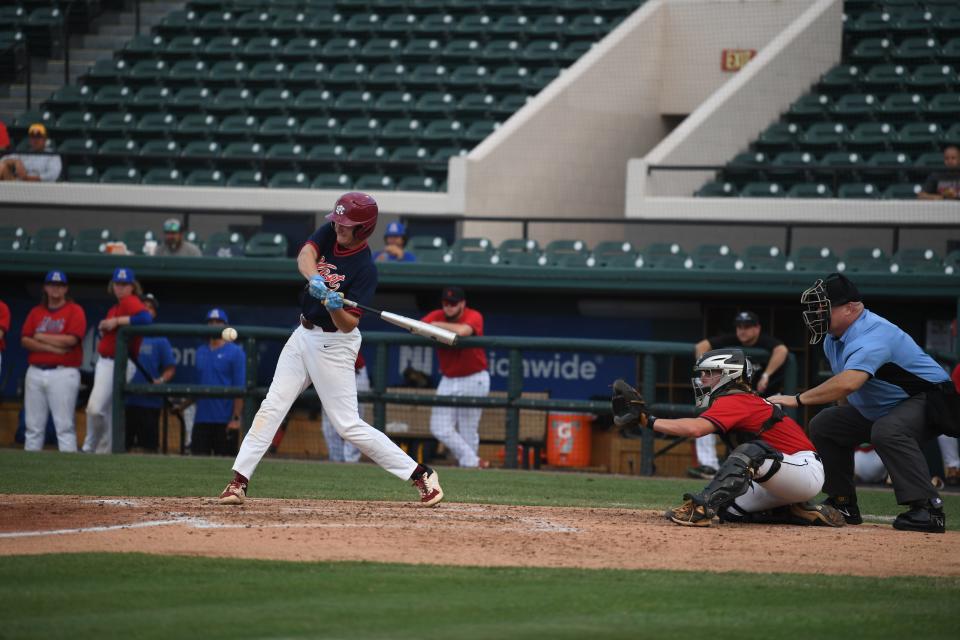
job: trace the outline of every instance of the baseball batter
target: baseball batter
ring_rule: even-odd
[[[107,315],[98,325],[101,337],[97,350],[100,357],[95,365],[94,383],[90,393],[86,410],[87,418],[87,429],[83,447],[84,453],[110,453],[112,449],[112,394],[117,331],[120,326],[150,324],[153,318],[141,300],[142,289],[132,269],[124,267],[117,267],[108,286],[108,292],[117,298],[117,303],[109,309]],[[137,356],[142,338],[134,336],[129,343],[129,352],[132,357]],[[128,382],[136,372],[135,365],[128,360],[126,375]]]
[[[430,432],[453,453],[461,467],[490,467],[488,462],[478,457],[479,443],[479,424],[482,413],[481,408],[435,406],[431,413]],[[482,348],[453,349],[441,347],[437,353],[442,377],[437,389],[437,395],[485,397],[489,392],[490,382],[486,354]],[[460,287],[451,286],[444,288],[441,297],[442,308],[431,312],[423,317],[422,321],[454,332],[463,337],[483,335],[483,316],[477,311],[467,307],[464,292]]]
[[[326,219],[330,222],[313,233],[300,250],[297,260],[298,270],[308,283],[301,297],[300,326],[295,329],[280,354],[272,383],[243,442],[233,467],[234,477],[219,496],[221,504],[240,504],[244,502],[250,478],[269,447],[283,419],[300,393],[312,383],[333,426],[340,436],[390,473],[413,484],[418,489],[422,506],[433,506],[441,501],[443,494],[436,471],[414,461],[384,434],[362,420],[359,413],[354,365],[362,342],[358,326],[361,310],[343,306],[344,297],[362,303],[369,303],[377,284],[377,274],[367,242],[377,224],[378,208],[376,201],[366,193],[350,192],[341,196]]]
[[[697,494],[684,493],[684,504],[666,512],[666,517],[678,525],[708,527],[716,515],[723,521],[843,526],[844,520],[839,511],[828,505],[813,505],[808,502],[820,492],[825,476],[819,456],[799,424],[783,414],[779,407],[758,396],[747,383],[751,376],[750,365],[740,349],[719,349],[705,353],[696,363],[692,381],[700,415],[695,418],[669,419],[654,417],[641,407],[637,417],[655,431],[675,436],[696,437],[715,432],[737,445],[709,484]]]
[[[68,296],[68,281],[65,272],[53,270],[46,274],[41,302],[29,312],[21,331],[21,344],[28,352],[28,368],[25,379],[24,396],[25,430],[25,451],[40,451],[43,447],[48,416],[52,415],[58,439],[58,447],[61,452],[77,452],[75,421],[76,402],[80,383],[80,367],[83,357],[82,341],[86,331],[86,317],[83,309]]]
[[[322,411],[322,430],[327,447],[330,461],[337,462],[347,462],[352,463],[359,462],[361,455],[357,448],[342,438],[334,427],[327,413]],[[363,355],[359,354],[355,364],[357,392],[370,391],[370,382]],[[361,405],[360,412],[361,418],[363,418],[363,410]]]

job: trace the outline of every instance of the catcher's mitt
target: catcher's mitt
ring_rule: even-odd
[[[641,429],[648,425],[648,414],[645,401],[640,393],[622,379],[618,379],[613,384],[613,394],[611,401],[614,423],[620,430],[622,436],[637,438],[641,436]]]

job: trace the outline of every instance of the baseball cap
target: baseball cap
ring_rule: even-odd
[[[28,131],[28,135],[39,135],[47,138],[47,130],[45,126],[40,123],[34,123],[29,126]]]
[[[163,231],[166,232],[179,233],[182,229],[182,225],[181,221],[175,218],[171,218],[166,220],[163,225]]]
[[[57,270],[51,270],[45,275],[44,283],[68,284],[67,276],[63,271]]]
[[[117,267],[113,273],[112,282],[119,283],[133,283],[135,280],[135,275],[132,269],[124,267]]]
[[[147,293],[142,297],[142,301],[146,303],[147,302],[151,303],[155,309],[159,309],[159,302],[155,295],[151,293]]]
[[[862,298],[856,286],[850,280],[840,273],[830,273],[824,280],[824,286],[826,290],[828,298],[832,306],[842,305],[851,302],[861,301]]]
[[[462,288],[455,286],[448,286],[443,289],[441,299],[443,302],[458,303],[465,299],[465,295]]]
[[[206,318],[207,321],[215,320],[224,322],[225,323],[229,323],[228,317],[225,311],[219,308],[213,308],[207,313]]]
[[[405,226],[402,222],[395,221],[388,224],[384,233],[384,237],[399,236],[406,236],[406,231]]]
[[[752,326],[760,324],[757,314],[751,311],[742,311],[734,318],[734,326],[745,325]]]

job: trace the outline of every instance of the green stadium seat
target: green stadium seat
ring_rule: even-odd
[[[292,116],[281,116],[268,116],[260,126],[258,130],[257,135],[260,139],[273,142],[285,141],[294,139],[298,134],[300,127],[300,123],[298,119]]]
[[[360,142],[373,140],[378,136],[380,129],[380,122],[375,118],[358,117],[360,118],[349,118],[340,129],[338,133],[339,137],[347,141]]]
[[[335,102],[336,97],[331,91],[324,89],[308,89],[297,94],[292,104],[287,107],[290,112],[295,115],[302,118],[308,118],[317,117],[317,113],[325,113],[332,107]]]
[[[746,152],[738,154],[727,163],[723,170],[723,176],[725,180],[734,181],[752,180],[763,173],[766,169],[766,165],[770,162],[770,158],[763,152]]]
[[[449,71],[448,67],[442,64],[418,64],[410,71],[405,80],[405,85],[410,88],[431,89],[439,90],[447,83],[449,83],[453,86],[471,86],[469,85],[462,85],[457,82]]]
[[[882,120],[894,123],[916,120],[923,117],[922,114],[926,107],[926,101],[923,96],[917,93],[897,93],[888,96],[881,105],[878,116]]]
[[[806,94],[796,101],[792,103],[787,113],[787,118],[792,122],[797,122],[804,123],[826,119],[832,104],[832,99],[828,95],[812,93],[813,94]]]
[[[943,134],[941,127],[937,123],[913,122],[904,125],[897,134],[897,146],[905,150],[914,150],[918,151],[935,149],[939,148]]]
[[[129,156],[138,154],[140,150],[139,144],[134,140],[127,138],[109,138],[102,141],[99,146],[98,151],[98,156]]]
[[[371,112],[387,117],[398,117],[406,114],[411,111],[415,102],[413,94],[406,91],[386,91],[379,95],[371,109]]]
[[[563,15],[543,15],[535,18],[529,30],[530,36],[558,39],[564,35],[564,30],[568,23],[567,18]]]
[[[408,40],[403,48],[401,59],[415,61],[435,60],[441,53],[443,49],[443,44],[439,39],[433,38],[426,38],[416,37]]]
[[[267,186],[271,188],[294,189],[306,189],[310,187],[310,179],[305,173],[294,171],[280,171],[273,174],[267,182]]]
[[[106,168],[100,175],[100,182],[105,183],[138,184],[141,179],[141,174],[136,168],[123,165],[114,165]]]
[[[272,258],[287,257],[288,242],[284,235],[275,233],[255,233],[247,243],[245,249],[245,255],[249,257]]]
[[[20,226],[2,226],[0,229],[0,250],[11,250],[15,251],[29,249],[30,239],[24,228]]]
[[[461,265],[484,266],[489,266],[499,264],[500,260],[499,256],[494,252],[487,254],[479,252],[468,252],[460,254],[452,254],[453,262]]]
[[[905,87],[908,77],[908,69],[904,65],[898,64],[883,64],[874,66],[869,69],[861,80],[860,84],[863,90],[872,93],[885,93],[895,91],[902,91]]]
[[[358,145],[353,148],[348,155],[348,160],[352,162],[360,162],[367,163],[382,162],[389,159],[389,152],[386,147],[379,145]]]
[[[198,163],[202,165],[210,161],[214,161],[220,157],[222,150],[220,143],[210,140],[196,140],[183,146],[181,153],[181,159],[189,163],[194,164]]]
[[[245,249],[245,239],[239,232],[221,231],[214,233],[209,237],[204,245],[203,252],[205,256],[216,257],[239,257],[244,255]]]
[[[151,84],[156,84],[162,81],[169,73],[169,68],[165,60],[154,60],[141,60],[132,65],[126,77],[126,82],[138,86],[143,86]]]
[[[94,129],[97,136],[101,138],[113,136],[122,136],[133,130],[136,125],[136,118],[132,113],[122,112],[109,112],[102,115],[98,120]]]
[[[907,154],[900,151],[890,151],[886,152],[879,152],[872,154],[860,171],[865,176],[875,176],[878,181],[884,181],[904,179],[906,171],[912,166],[912,158]]]
[[[231,173],[226,182],[226,187],[251,188],[258,188],[263,186],[263,176],[261,172],[253,170],[240,170]]]
[[[880,191],[873,183],[856,182],[852,183],[844,183],[839,186],[837,193],[838,197],[844,199],[876,199],[880,197]]]
[[[955,123],[949,127],[946,132],[944,132],[942,140],[945,145],[952,145],[956,146],[960,144],[960,123]]]
[[[66,139],[57,144],[57,152],[64,156],[68,156],[83,157],[96,155],[99,146],[93,138],[72,138]]]
[[[935,27],[935,20],[936,16],[933,12],[924,10],[911,8],[902,12],[893,22],[892,27],[892,32],[897,35],[921,34],[925,34]]]
[[[614,241],[601,241],[593,249],[592,254],[598,258],[606,258],[612,256],[619,256],[624,254],[633,255],[636,253],[636,249],[629,241],[616,240]]]
[[[67,169],[66,181],[71,182],[79,182],[94,183],[99,182],[100,175],[98,170],[93,166],[78,164],[71,164]]]
[[[336,136],[340,127],[340,123],[336,118],[328,117],[313,117],[305,120],[301,126],[299,133],[301,141],[309,143],[331,142]]]
[[[345,117],[356,116],[366,113],[373,107],[375,97],[373,93],[367,90],[353,90],[342,92],[328,109],[331,112]]]
[[[434,178],[430,176],[406,176],[399,179],[396,184],[396,190],[401,191],[426,191],[430,192],[437,191],[440,186],[439,182]]]
[[[577,16],[566,25],[564,29],[564,33],[567,37],[596,39],[607,33],[611,26],[605,17],[597,15],[586,15],[582,14]]]
[[[854,92],[858,88],[862,75],[860,67],[856,65],[851,65],[841,64],[832,68],[819,79],[818,86],[820,92],[828,95],[835,96]]]
[[[60,115],[52,129],[59,136],[63,138],[70,137],[80,137],[94,130],[96,125],[96,116],[92,113],[88,111],[69,111]],[[31,119],[28,123],[23,126],[24,131],[30,122],[31,123],[37,120]]]
[[[340,144],[327,143],[313,146],[307,154],[307,159],[312,161],[339,162],[346,160],[347,154],[345,147]]]
[[[561,74],[562,70],[557,67],[547,67],[536,70],[533,74],[529,75],[525,84],[526,89],[534,93],[538,92],[544,88],[554,80]]]
[[[200,112],[206,110],[206,107],[211,101],[212,92],[207,87],[185,87],[177,90],[172,99],[167,106],[169,111],[189,117],[196,117],[202,115]]]
[[[850,53],[849,58],[853,63],[869,65],[887,62],[894,44],[889,38],[884,37],[882,38],[866,38],[859,41]]]
[[[540,254],[540,248],[537,240],[526,238],[504,239],[496,250],[502,260],[506,260],[511,256],[518,254],[531,254],[537,256]]]
[[[839,175],[848,177],[861,168],[866,160],[858,153],[847,150],[828,153],[823,156],[813,173],[819,177],[826,180],[833,180]]]
[[[446,241],[442,236],[415,235],[410,237],[406,245],[408,250],[415,254],[425,251],[440,251],[445,252],[449,249]]]
[[[772,150],[770,151],[788,150],[794,146],[800,133],[800,129],[798,125],[794,123],[782,123],[778,122],[770,125],[759,135],[755,143],[756,147],[761,150]]]
[[[890,259],[882,249],[878,247],[853,247],[844,253],[842,261],[837,264],[839,270],[849,272],[869,272],[884,273],[889,272],[889,268],[891,263]]]
[[[927,113],[930,118],[948,121],[953,120],[960,117],[960,92],[949,92],[947,93],[939,93],[933,96],[929,101],[927,105]]]
[[[916,199],[917,195],[922,189],[922,185],[917,183],[896,183],[888,186],[884,191],[882,195],[883,199]]]
[[[490,240],[482,237],[467,237],[456,240],[450,248],[450,252],[453,257],[455,262],[463,262],[463,255],[469,253],[480,254],[488,259],[494,255],[494,247]]]
[[[493,133],[499,127],[499,123],[493,121],[483,120],[479,120],[470,124],[464,132],[463,139],[466,143],[479,143]]]
[[[217,130],[217,135],[225,140],[233,140],[254,139],[257,135],[260,129],[260,122],[257,117],[250,115],[231,115],[223,118]]]
[[[159,139],[146,140],[141,146],[139,154],[141,159],[147,163],[154,161],[164,164],[178,157],[182,150],[180,144],[173,140],[163,139]]]
[[[944,166],[943,154],[939,151],[928,152],[917,155],[914,161],[914,165],[916,168],[928,170],[935,170],[942,169]]]
[[[178,169],[162,168],[156,168],[148,171],[144,174],[141,183],[147,185],[181,185],[183,182],[183,175]]]
[[[875,96],[871,94],[855,93],[857,94],[845,94],[839,97],[830,109],[831,114],[835,120],[848,122],[860,120],[867,116],[872,116],[877,110],[879,106],[879,102]]]
[[[73,238],[66,228],[59,227],[57,228],[40,228],[33,237],[30,247],[33,251],[56,252],[68,252],[72,250],[73,246]]]
[[[394,149],[390,156],[390,161],[395,162],[400,162],[417,163],[430,161],[431,155],[431,150],[425,147],[414,145],[404,145]]]
[[[333,63],[358,60],[357,59],[361,50],[362,42],[356,38],[336,37],[326,41],[322,49],[320,59]]]
[[[292,105],[297,96],[288,89],[269,88],[257,93],[249,110],[253,113],[260,116],[270,114],[284,114]]]
[[[162,57],[166,49],[167,44],[163,36],[151,34],[136,35],[124,45],[122,51],[122,55],[125,60],[137,60],[157,58]]]
[[[326,79],[327,83],[334,86],[339,86],[343,88],[352,87],[360,88],[366,81],[369,71],[366,65],[359,63],[350,62],[348,63],[341,63],[332,67]]]
[[[288,85],[299,85],[305,88],[311,88],[316,89],[317,85],[322,85],[327,79],[329,74],[326,65],[322,62],[307,61],[295,64],[290,70],[287,80]]]
[[[354,183],[354,189],[359,191],[374,190],[394,190],[396,185],[394,179],[390,176],[380,174],[363,174],[358,176]]]
[[[431,122],[424,128],[422,138],[423,140],[439,144],[450,144],[459,142],[463,134],[463,126],[458,120],[444,119],[439,119]]]
[[[594,46],[594,42],[590,41],[574,41],[566,46],[563,50],[561,55],[555,60],[563,66],[569,65],[577,61],[584,55]]]
[[[875,35],[887,33],[891,31],[894,23],[895,15],[885,11],[868,11],[863,13],[855,20],[852,23],[845,26],[845,30],[852,34],[858,35],[871,34]]]
[[[851,130],[846,141],[846,147],[851,150],[868,151],[888,148],[895,143],[896,131],[890,123],[882,122],[866,122],[857,125]]]
[[[908,78],[907,87],[914,91],[921,91],[925,93],[938,90],[948,91],[956,87],[958,82],[958,75],[953,66],[941,63],[917,66]]]
[[[188,174],[184,180],[184,184],[188,186],[202,186],[219,187],[225,185],[226,177],[223,172],[217,169],[195,169]]]
[[[160,112],[155,112],[143,115],[136,124],[134,132],[136,136],[142,139],[146,139],[166,136],[172,134],[176,128],[177,124],[176,117],[172,114]]]
[[[396,67],[396,59],[401,55],[401,43],[399,39],[388,37],[375,37],[365,42],[357,55],[358,59],[368,63],[390,63]]]
[[[424,92],[412,107],[412,111],[419,115],[440,116],[448,116],[453,114],[457,109],[458,104],[455,96],[448,92]]]
[[[467,151],[458,147],[443,147],[436,150],[431,158],[431,162],[436,163],[447,163],[450,157],[466,155]]]
[[[380,133],[381,139],[390,143],[409,142],[417,140],[422,126],[419,120],[407,118],[391,119],[384,125]]]
[[[254,11],[243,14],[239,17],[231,28],[231,32],[246,35],[255,35],[269,32],[276,17],[273,13],[265,11]],[[253,37],[252,40],[258,40],[267,36]]]
[[[710,181],[705,184],[693,194],[698,197],[733,197],[738,195],[738,191],[734,183],[727,181]]]
[[[282,87],[286,86],[285,80],[289,70],[288,66],[283,62],[270,60],[253,64],[248,71],[240,81],[246,86],[255,88],[276,87]]]
[[[529,70],[525,67],[517,65],[506,65],[498,68],[487,81],[488,85],[496,90],[501,91],[518,90],[526,87],[530,74]]]
[[[284,160],[290,162],[296,162],[306,159],[306,150],[304,146],[298,143],[285,142],[273,144],[267,149],[266,158],[274,160]]]
[[[219,126],[219,121],[217,117],[210,114],[195,113],[183,116],[180,120],[173,135],[181,142],[189,142],[199,138],[204,138],[211,132],[216,131]]]
[[[100,114],[113,111],[125,111],[132,102],[133,92],[129,87],[117,85],[104,85],[99,88],[93,96],[86,104],[90,110]]]
[[[630,269],[641,268],[645,262],[642,256],[631,252],[630,254],[610,255],[598,259],[598,266],[607,268],[622,269]]]
[[[519,41],[514,39],[497,39],[489,42],[483,47],[482,58],[486,61],[497,63],[513,63],[520,57],[522,48]],[[521,16],[509,16],[516,18]]]
[[[138,89],[134,96],[126,108],[143,113],[158,111],[165,109],[172,98],[172,93],[169,88],[162,86],[149,86]]]
[[[315,60],[320,56],[322,48],[322,41],[317,38],[300,37],[296,37],[291,39],[284,44],[280,53],[279,57],[290,62],[294,62],[306,60],[310,61]],[[278,21],[282,19],[278,17]]]
[[[251,162],[263,157],[265,152],[264,145],[258,142],[242,141],[228,143],[223,148],[220,157],[225,162],[233,161],[244,162]]]
[[[848,129],[843,123],[835,122],[823,122],[813,124],[806,129],[800,136],[798,142],[799,146],[804,149],[825,151],[840,148],[844,143],[847,135]]]
[[[935,38],[926,36],[924,37],[908,38],[902,41],[899,45],[895,47],[891,53],[891,59],[895,62],[914,65],[923,62],[933,62],[938,59],[941,46],[940,42]]]
[[[788,271],[808,271],[825,273],[835,272],[838,258],[830,248],[821,246],[802,246],[795,250],[784,264],[784,269]]]
[[[772,197],[777,198],[784,197],[785,193],[783,188],[778,183],[768,182],[756,181],[747,183],[740,191],[739,196],[755,198],[759,197],[770,198]]]
[[[562,44],[559,40],[551,39],[536,39],[527,43],[520,52],[516,59],[525,63],[538,65],[551,62],[560,59],[564,49]]]
[[[570,256],[579,256],[583,258],[589,257],[590,253],[586,243],[580,240],[563,239],[560,239],[549,242],[546,246],[544,253],[549,264],[560,265],[563,260]]]
[[[786,258],[779,247],[772,245],[752,245],[745,248],[742,257],[746,268],[751,270],[772,271],[780,271],[784,269]]]
[[[198,84],[204,81],[208,77],[209,69],[206,62],[202,60],[196,60],[190,59],[177,61],[170,68],[166,78],[167,83],[182,87],[189,84]]]
[[[798,184],[791,186],[787,192],[786,197],[791,198],[830,198],[834,197],[832,191],[828,185],[821,183],[806,183],[804,184]]]
[[[123,59],[103,59],[95,62],[88,70],[83,77],[85,84],[97,87],[108,85],[122,85],[129,71],[129,65]]]
[[[84,110],[95,94],[93,90],[87,86],[66,85],[56,90],[45,102],[46,107],[58,113],[71,110],[78,111]]]
[[[226,86],[238,86],[246,80],[247,80],[250,73],[250,68],[245,62],[238,60],[222,60],[211,65],[204,81],[209,85]]]
[[[204,39],[196,35],[178,35],[171,38],[164,49],[163,56],[168,59],[177,61],[184,60],[194,60],[202,56],[206,45]]]
[[[394,37],[404,36],[414,33],[417,29],[419,21],[418,15],[414,13],[406,13],[400,12],[387,15],[379,27],[379,32],[384,35]],[[400,8],[405,8],[405,4]]]
[[[771,180],[779,183],[784,186],[806,180],[810,169],[816,164],[817,160],[814,155],[806,151],[791,151],[778,154],[767,169],[767,174]]]
[[[316,189],[336,189],[341,190],[349,188],[353,184],[353,180],[349,175],[342,173],[328,173],[317,174],[311,184],[311,188]]]
[[[928,248],[908,248],[899,250],[892,258],[890,269],[891,273],[943,273],[944,267],[942,260],[935,250]]]
[[[374,13],[362,12],[354,14],[348,18],[342,27],[344,32],[360,36],[368,36],[379,31],[381,20],[380,14]]]
[[[493,113],[501,119],[504,120],[523,107],[531,98],[523,93],[513,93],[504,96],[500,99],[493,111]]]

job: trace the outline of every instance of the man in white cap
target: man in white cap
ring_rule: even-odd
[[[183,225],[181,221],[175,218],[170,218],[165,221],[163,226],[164,236],[164,242],[158,246],[154,254],[156,256],[197,257],[202,256],[202,252],[197,245],[184,239],[183,232]]]

